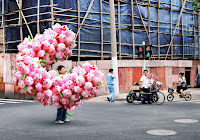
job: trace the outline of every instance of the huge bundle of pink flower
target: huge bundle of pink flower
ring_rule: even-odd
[[[102,87],[102,81],[103,75],[101,71],[97,67],[85,62],[82,67],[77,67],[73,68],[71,75],[69,71],[64,75],[59,75],[58,71],[54,70],[48,71],[50,65],[54,63],[58,60],[63,60],[71,56],[72,50],[76,45],[74,40],[75,36],[75,33],[68,29],[67,26],[61,26],[60,24],[56,24],[53,29],[47,29],[44,34],[36,35],[34,39],[26,38],[24,40],[18,47],[19,52],[16,57],[16,67],[14,72],[13,83],[18,86],[19,90],[22,94],[28,94],[33,95],[38,102],[44,102],[44,105],[50,105],[54,104],[58,107],[64,107],[73,110],[75,106],[80,106],[83,102],[83,100],[87,100],[93,96],[95,96],[98,94],[98,90]]]

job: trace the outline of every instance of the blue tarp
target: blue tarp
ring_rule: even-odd
[[[119,6],[115,5],[116,20],[115,18],[116,27],[117,41],[119,36],[119,31],[121,31],[121,43],[133,44],[131,26],[126,25],[131,23],[131,4],[120,4],[120,12],[122,15],[120,16],[121,28],[128,28],[125,30],[118,30],[118,7]],[[81,41],[88,42],[99,42],[99,44],[87,43],[81,43],[81,49],[85,49],[101,51],[101,44],[100,46],[101,39],[101,28],[83,26],[81,29]],[[184,34],[193,35],[193,27],[190,27],[190,24],[193,24],[193,15],[191,14],[183,13],[183,24],[178,27],[175,33],[182,34],[182,26],[184,30],[191,30],[189,31],[184,31]],[[160,23],[160,32],[169,33],[171,32],[171,29],[165,27],[170,27],[170,14],[169,10],[165,9],[160,9],[160,18],[159,16],[160,22],[166,22],[164,23]],[[77,10],[77,0],[54,0],[54,4],[57,4],[59,8],[67,9],[72,8],[73,10]],[[20,40],[19,27],[15,27],[11,28],[6,28],[6,41]],[[182,56],[183,50],[182,46],[183,42],[182,36],[175,35],[173,44],[174,46],[174,56]],[[149,29],[152,31],[157,31],[158,19],[158,11],[156,7],[150,7],[150,19],[154,21],[149,22],[152,27]],[[194,46],[194,38],[185,36],[184,39],[185,47],[185,51],[186,57],[193,57],[193,55],[186,55],[194,53],[194,48],[188,46]],[[172,16],[173,27],[175,27],[180,13],[181,0],[174,0],[172,8],[174,10],[179,10],[179,12],[173,11]],[[146,32],[138,31],[134,31],[134,36],[135,44],[142,44],[142,41],[145,41],[148,45],[148,38]],[[134,19],[135,29],[140,29],[144,30],[144,26],[138,26],[138,24],[143,25],[136,5],[133,5]],[[5,12],[7,13],[11,10],[19,9],[16,4],[16,0],[6,0],[5,3]],[[139,5],[139,8],[143,18],[144,18],[144,24],[148,26],[148,7]],[[165,45],[170,43],[171,38],[170,34],[166,34],[160,33],[160,45]],[[87,11],[88,8],[91,1],[89,0],[80,0],[80,11]],[[23,8],[37,6],[37,0],[23,0]],[[110,28],[103,28],[103,34],[104,42],[110,42]],[[100,12],[100,0],[95,0],[90,12]],[[132,54],[133,50],[132,45],[122,45],[122,53]],[[158,45],[158,33],[151,33],[150,35],[152,45]],[[102,13],[109,13],[109,2],[102,0]],[[110,14],[103,14],[104,27],[109,27],[110,18]],[[47,22],[40,22],[40,31],[43,32],[45,28],[51,27],[51,23]],[[89,13],[88,18],[97,20],[101,20],[100,14],[94,13]],[[164,4],[166,3],[170,3],[170,0],[160,0],[160,7],[170,8],[170,4]],[[95,25],[99,26],[101,25],[100,21],[85,20],[85,24]],[[38,13],[36,8],[34,9],[24,11],[25,16]],[[29,24],[30,28],[34,36],[36,33],[37,24]],[[186,3],[185,7],[189,9],[183,11],[192,12],[193,7],[191,3],[187,2]],[[84,51],[81,51],[81,54],[86,55],[100,55],[100,53],[96,53]],[[77,24],[68,24],[69,28],[70,28],[75,32],[77,32]],[[41,7],[40,10],[41,13],[46,12],[50,12],[50,7]],[[39,19],[46,19],[51,18],[51,14],[41,15]],[[28,36],[28,31],[25,25],[23,27],[23,37]],[[41,5],[49,5],[51,1],[47,0],[41,0]],[[161,54],[166,54],[168,47],[161,47]],[[27,18],[27,21],[36,21],[38,17],[35,16]],[[17,44],[8,44],[7,48],[12,49],[16,48]],[[104,46],[104,51],[111,51],[109,43]],[[9,19],[18,17],[18,13],[10,16],[6,16],[6,19]],[[60,18],[64,20],[71,19],[70,17],[61,17],[55,15],[55,19]],[[77,12],[63,12],[63,14],[77,15]],[[9,22],[6,22],[6,25],[13,24],[17,24],[19,21],[13,21]],[[150,2],[151,4],[157,5],[157,0],[155,0]],[[153,48],[154,54],[158,54],[157,48]],[[197,16],[195,16],[195,24],[197,25],[198,21]],[[196,50],[196,55],[198,56],[199,51],[198,47]],[[147,4],[147,1],[137,1],[139,2]],[[70,20],[77,23],[77,19]],[[197,37],[196,46],[199,46]],[[81,16],[84,17],[85,13],[81,13]],[[77,54],[77,51],[73,51],[74,54]],[[130,2],[130,0],[126,0],[124,1]],[[195,27],[196,31],[199,29]],[[110,55],[109,53],[104,55]],[[137,53],[137,50],[134,51]]]

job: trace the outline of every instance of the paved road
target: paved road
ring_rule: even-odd
[[[0,100],[0,140],[53,140],[57,139],[78,140],[125,140],[123,139],[143,140],[200,140],[200,123],[180,123],[173,121],[177,119],[194,119],[200,121],[200,99],[192,102],[167,102],[162,105],[139,105],[129,104],[123,101],[113,102],[115,103],[101,102],[87,102],[82,106],[76,108],[73,112],[69,112],[74,116],[69,117],[70,121],[69,123],[61,124],[53,124],[56,116],[56,107],[53,106],[49,107],[43,107],[41,103],[19,101],[17,100],[13,101],[9,100]],[[162,136],[152,135],[147,133],[148,130],[154,130],[156,129],[173,130],[177,134],[170,136]],[[20,102],[18,103],[8,103],[10,102]]]

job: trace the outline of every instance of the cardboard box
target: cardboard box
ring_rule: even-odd
[[[131,90],[138,91],[140,90],[140,87],[138,86],[133,86],[132,85]]]

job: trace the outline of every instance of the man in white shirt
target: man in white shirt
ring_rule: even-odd
[[[144,75],[141,77],[140,82],[140,87],[142,88],[143,92],[149,93],[150,91],[150,85],[148,77],[147,79],[148,74],[148,70],[144,70],[143,73]],[[148,95],[147,94],[148,100],[148,104],[151,104],[150,100],[150,96]],[[142,103],[145,104],[147,103],[143,100]]]

